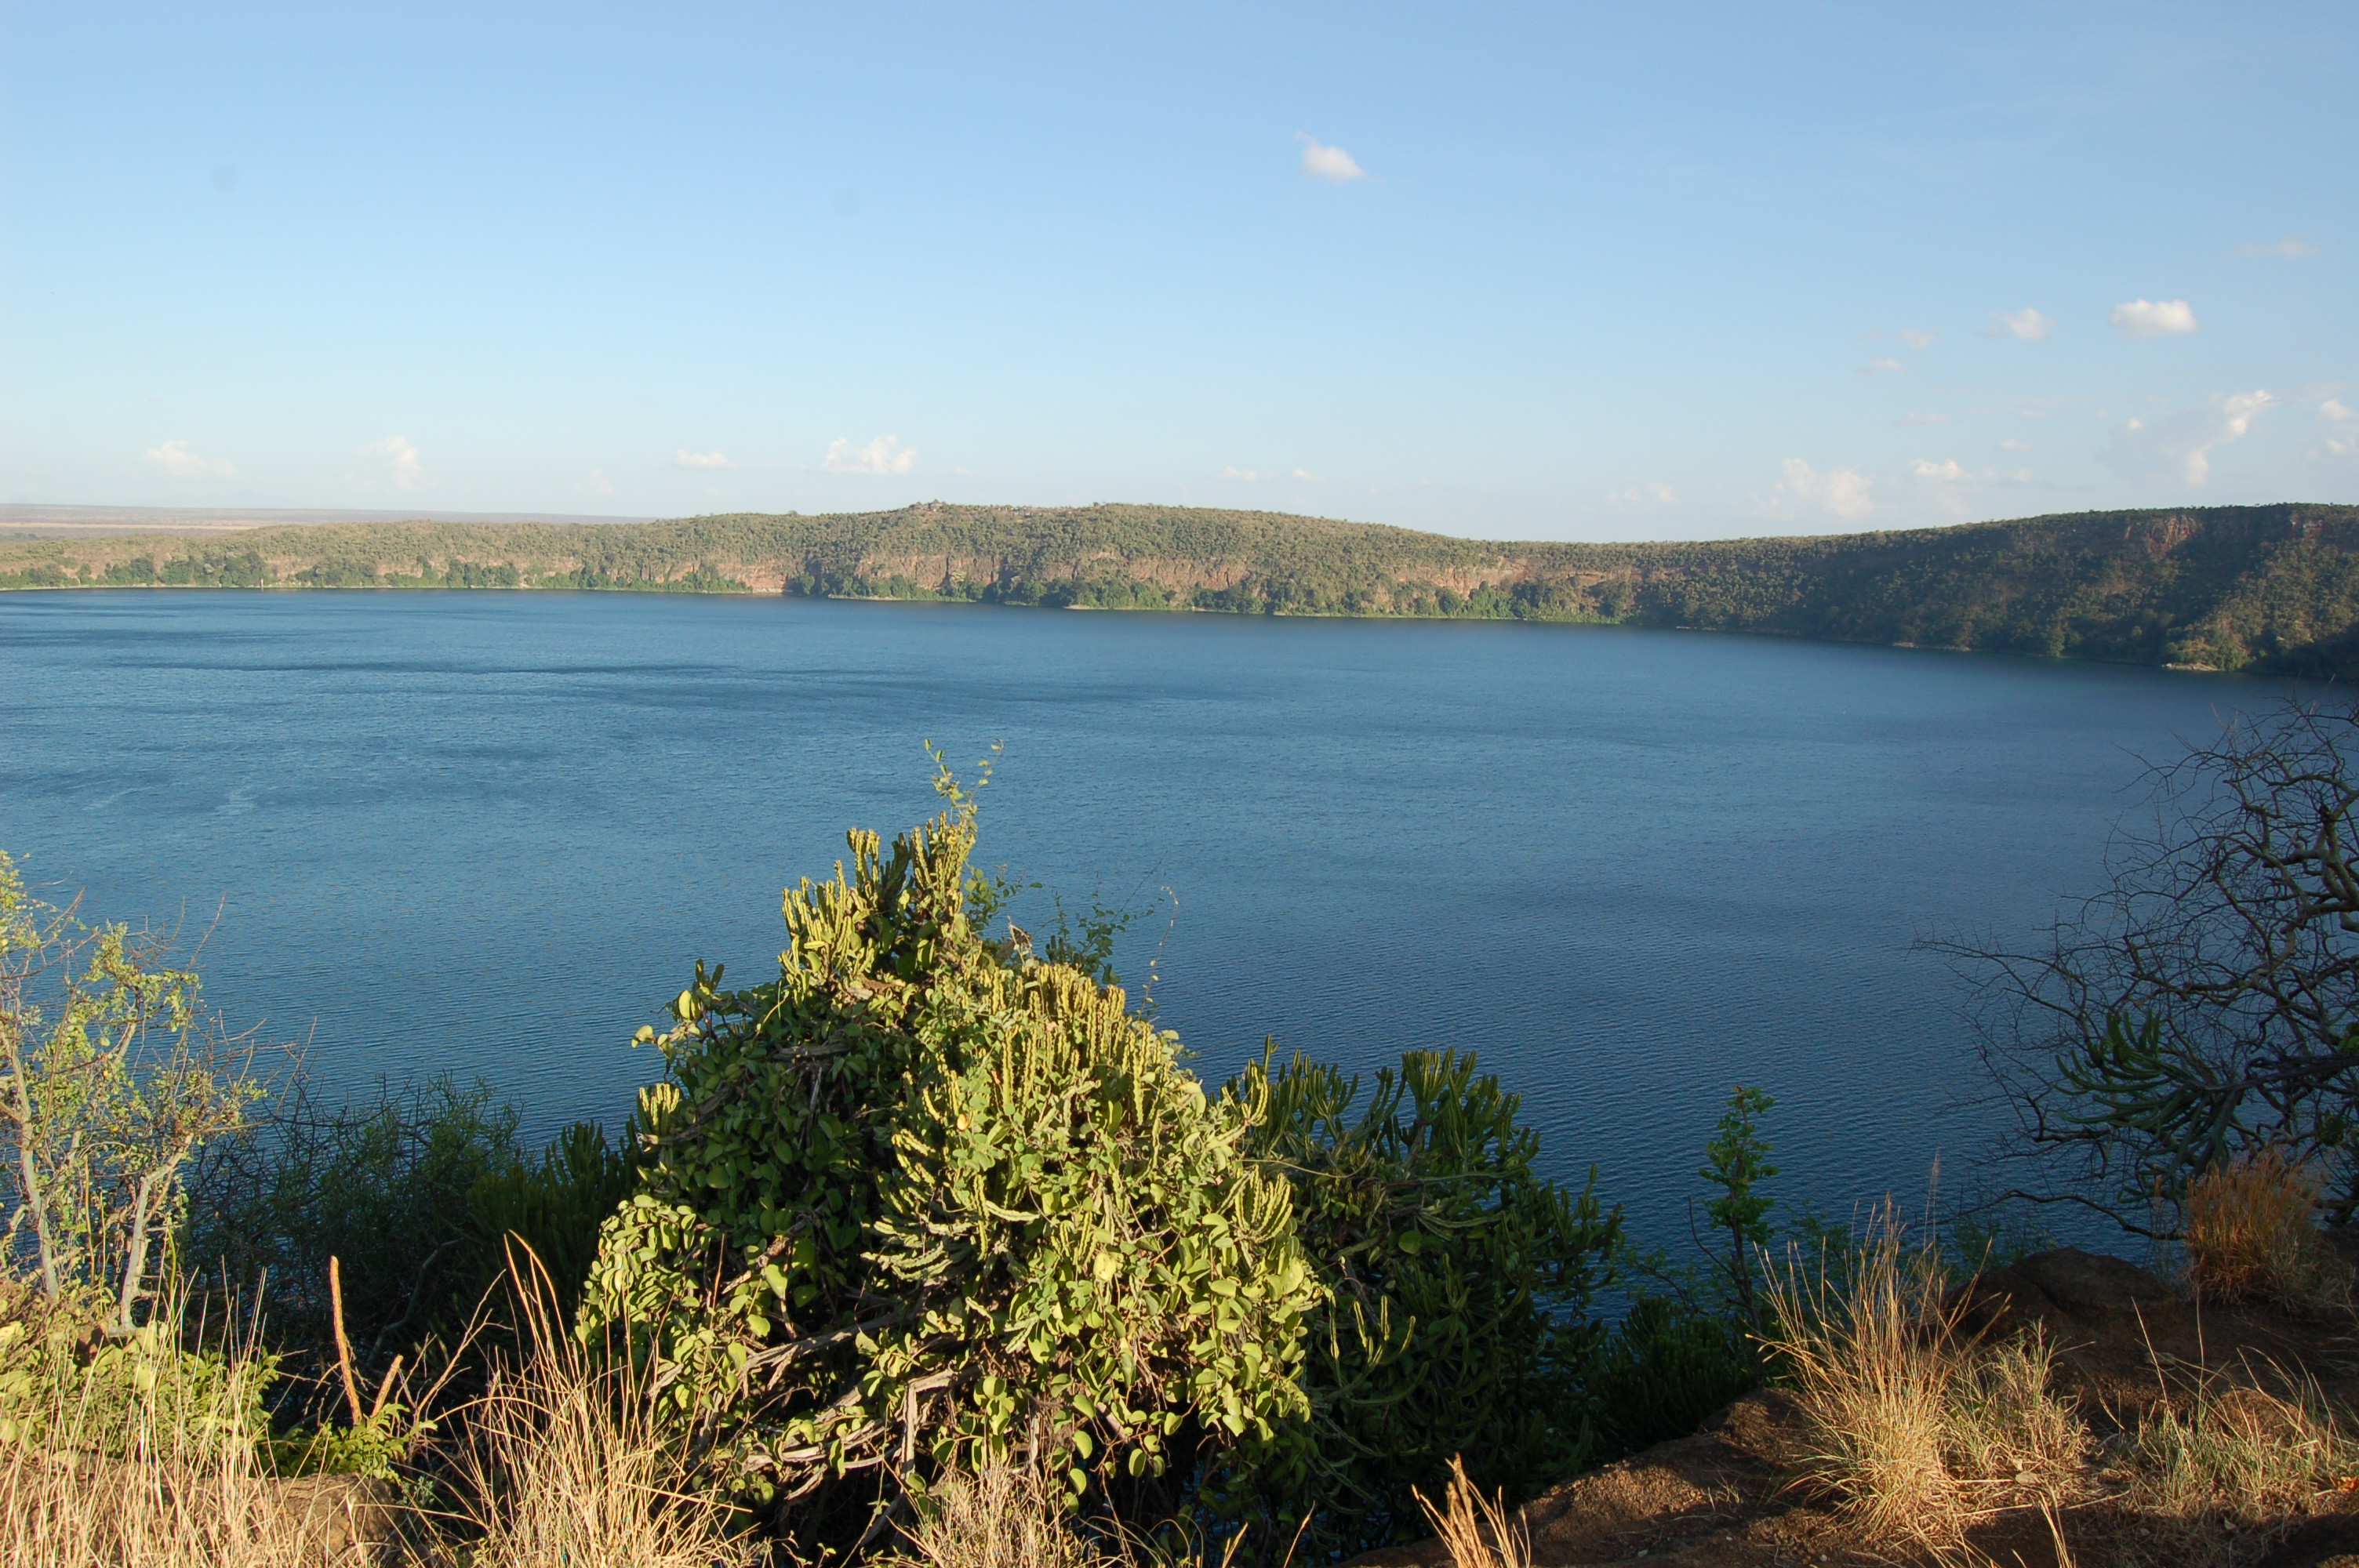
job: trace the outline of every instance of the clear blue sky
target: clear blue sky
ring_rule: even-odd
[[[0,501],[604,513],[869,508],[927,499],[1269,506],[1489,536],[1640,538],[1835,531],[2127,504],[2359,497],[2359,5],[1023,6],[34,5],[0,11]]]

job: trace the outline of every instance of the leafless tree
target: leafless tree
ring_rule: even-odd
[[[2105,888],[2054,924],[2033,953],[2012,953],[1961,943],[1940,944],[1974,979],[1984,1059],[2017,1118],[2013,1152],[2060,1159],[2072,1181],[2016,1195],[2091,1205],[2140,1234],[2169,1234],[2176,1200],[2193,1175],[2247,1149],[2272,1143],[2311,1163],[2328,1184],[2330,1218],[2348,1222],[2359,1196],[2359,702],[2344,697],[2323,703],[2290,702],[2256,719],[2233,719],[2217,740],[2153,769],[2147,805],[2115,831]]]

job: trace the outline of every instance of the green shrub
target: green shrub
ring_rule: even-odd
[[[1745,1320],[1734,1312],[1701,1310],[1669,1294],[1638,1293],[1613,1334],[1600,1346],[1587,1378],[1597,1425],[1596,1460],[1606,1461],[1692,1433],[1726,1405],[1757,1386],[1756,1349]]]
[[[573,1312],[594,1261],[602,1226],[631,1192],[636,1166],[630,1153],[639,1134],[636,1122],[626,1129],[623,1148],[616,1148],[597,1122],[575,1122],[557,1134],[536,1164],[518,1163],[487,1173],[475,1183],[468,1197],[469,1221],[487,1266],[506,1266],[501,1238],[513,1234],[527,1244],[547,1271],[562,1312]]]
[[[1302,1247],[1332,1294],[1304,1371],[1313,1418],[1257,1444],[1219,1499],[1227,1511],[1261,1514],[1261,1536],[1284,1543],[1310,1511],[1309,1549],[1326,1556],[1430,1533],[1410,1490],[1440,1496],[1455,1454],[1480,1486],[1524,1497],[1582,1468],[1593,1444],[1583,1378],[1603,1335],[1589,1311],[1620,1234],[1620,1213],[1602,1211],[1592,1183],[1576,1195],[1537,1174],[1538,1134],[1516,1122],[1519,1103],[1468,1054],[1416,1052],[1377,1076],[1364,1103],[1358,1079],[1298,1055],[1272,1073],[1268,1061],[1245,1074],[1235,1092],[1268,1101],[1268,1116],[1249,1136],[1252,1152],[1293,1185]]]
[[[1624,1318],[1602,1345],[1588,1375],[1603,1460],[1690,1434],[1726,1404],[1760,1384],[1763,1369],[1759,1336],[1767,1325],[1766,1303],[1759,1291],[1775,1231],[1767,1217],[1776,1202],[1759,1188],[1779,1173],[1760,1121],[1776,1102],[1760,1088],[1738,1085],[1732,1090],[1697,1173],[1711,1195],[1703,1202],[1701,1227],[1690,1208],[1694,1257],[1676,1263],[1667,1252],[1622,1245],[1614,1263],[1630,1298]],[[1849,1252],[1842,1235],[1807,1214],[1788,1223],[1788,1240],[1838,1264]]]
[[[1758,1328],[1762,1316],[1755,1288],[1757,1253],[1770,1242],[1773,1232],[1767,1217],[1775,1201],[1757,1190],[1759,1184],[1780,1173],[1767,1160],[1771,1148],[1759,1132],[1759,1119],[1774,1106],[1774,1099],[1757,1087],[1736,1086],[1706,1151],[1706,1162],[1698,1173],[1717,1194],[1704,1205],[1712,1230],[1727,1238],[1725,1254],[1712,1253],[1716,1271],[1723,1274],[1736,1312],[1745,1325]]]
[[[265,1288],[268,1329],[277,1342],[326,1354],[332,1338],[327,1274],[331,1257],[341,1259],[346,1328],[357,1357],[372,1365],[436,1332],[451,1332],[462,1324],[492,1267],[470,1217],[469,1198],[478,1184],[522,1165],[516,1138],[517,1113],[481,1081],[463,1087],[447,1075],[425,1083],[379,1088],[371,1098],[326,1105],[303,1079],[290,1085],[250,1138],[213,1148],[193,1184],[195,1198],[183,1251],[190,1268],[242,1295]]]
[[[0,1451],[14,1445],[151,1461],[161,1455],[223,1455],[250,1450],[264,1470],[274,1475],[359,1474],[389,1476],[428,1430],[405,1406],[384,1398],[360,1421],[274,1429],[267,1400],[285,1383],[280,1358],[218,1319],[206,1321],[201,1303],[176,1292],[147,1320],[127,1334],[114,1331],[104,1297],[90,1292],[52,1303],[29,1288],[0,1280]]]
[[[109,1335],[107,1300],[94,1292],[53,1303],[27,1289],[0,1280],[0,1444],[75,1449],[119,1458],[140,1449],[158,1433],[209,1440],[217,1433],[260,1444],[269,1433],[262,1398],[277,1373],[270,1357],[237,1357],[185,1348],[178,1313],[160,1314],[127,1334]]]
[[[534,1162],[517,1142],[518,1112],[480,1080],[463,1087],[448,1075],[331,1105],[305,1080],[293,1083],[248,1136],[214,1144],[192,1183],[194,1200],[180,1251],[191,1270],[245,1299],[262,1299],[269,1337],[316,1373],[332,1353],[328,1260],[340,1259],[346,1329],[362,1370],[371,1373],[435,1336],[454,1338],[506,1267],[506,1235],[516,1232],[535,1250],[569,1310],[588,1273],[601,1224],[630,1190],[631,1166],[594,1122],[564,1129]]]
[[[1297,1381],[1306,1317],[1321,1295],[1297,1246],[1286,1184],[1262,1173],[1243,1146],[1256,1107],[1240,1093],[1212,1094],[1179,1064],[1176,1040],[1126,1011],[1125,993],[1069,967],[1035,961],[1014,942],[987,943],[973,915],[993,885],[969,868],[974,804],[945,770],[937,783],[952,807],[882,851],[876,834],[851,833],[852,871],[785,895],[789,943],[776,980],[733,991],[701,966],[661,1044],[668,1076],[641,1096],[647,1135],[642,1188],[606,1225],[580,1325],[585,1337],[624,1333],[655,1360],[666,1411],[704,1444],[719,1473],[756,1498],[792,1502],[799,1532],[840,1538],[871,1519],[861,1506],[942,1467],[972,1468],[1015,1453],[1051,1465],[1081,1494],[1189,1471],[1203,1448],[1270,1434],[1308,1408]]]

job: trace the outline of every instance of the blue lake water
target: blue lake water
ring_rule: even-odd
[[[979,859],[1069,895],[1143,907],[1117,958],[1134,990],[1154,959],[1159,1017],[1221,1077],[1267,1037],[1364,1070],[1419,1045],[1471,1048],[1520,1092],[1560,1174],[1595,1164],[1645,1230],[1672,1235],[1719,1104],[1739,1080],[1768,1088],[1784,1195],[1837,1213],[1890,1189],[1916,1196],[1937,1152],[1953,1173],[1984,1150],[1992,1124],[1952,976],[1919,936],[1984,931],[2021,938],[2096,876],[2110,823],[2139,799],[2140,765],[2275,694],[2253,683],[2126,668],[1698,634],[1511,624],[1279,620],[614,594],[79,592],[0,595],[0,842],[52,896],[87,889],[89,911],[213,927],[201,960],[209,998],[235,1023],[308,1042],[313,1069],[345,1083],[449,1070],[488,1077],[542,1129],[578,1115],[617,1120],[658,1061],[625,1044],[704,957],[751,981],[776,965],[781,886],[830,870],[853,823],[892,831],[932,811],[927,738],[963,767],[1004,740]]]

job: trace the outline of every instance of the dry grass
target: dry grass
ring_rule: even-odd
[[[502,1373],[490,1390],[462,1414],[459,1469],[470,1499],[464,1520],[479,1537],[463,1556],[471,1568],[700,1568],[752,1561],[751,1547],[732,1540],[726,1510],[690,1485],[675,1443],[657,1429],[643,1386],[627,1376],[596,1370],[575,1353],[543,1354]]]
[[[1943,1303],[1948,1279],[1933,1249],[1910,1244],[1906,1227],[1888,1206],[1875,1216],[1842,1271],[1806,1273],[1797,1260],[1772,1273],[1768,1293],[1777,1328],[1769,1347],[1791,1375],[1809,1438],[1796,1459],[1803,1476],[1834,1496],[1871,1536],[1940,1549],[1959,1542],[1968,1523],[2005,1509],[2053,1507],[2078,1489],[2091,1440],[2085,1426],[2050,1388],[2051,1349],[2037,1336],[1989,1346],[1964,1337]]]
[[[723,1568],[754,1561],[754,1547],[733,1530],[725,1507],[694,1486],[679,1441],[661,1430],[647,1373],[622,1357],[594,1354],[565,1331],[548,1277],[528,1252],[510,1268],[523,1303],[524,1351],[495,1367],[485,1393],[453,1414],[455,1469],[469,1502],[462,1516],[471,1540],[462,1551],[447,1547],[435,1556],[480,1568]]]
[[[1061,1490],[1036,1471],[1003,1463],[945,1476],[931,1488],[920,1506],[917,1523],[903,1531],[908,1547],[900,1561],[925,1564],[925,1568],[1094,1568],[1104,1560],[1094,1546],[1067,1525]]]
[[[375,1562],[374,1539],[388,1514],[364,1485],[346,1480],[280,1483],[255,1474],[251,1465],[224,1452],[196,1455],[181,1465],[153,1459],[131,1462],[78,1461],[17,1448],[0,1463],[0,1561],[68,1568],[351,1568]]]
[[[2312,1384],[2284,1395],[2214,1375],[2188,1395],[2157,1409],[2136,1430],[2128,1457],[2134,1478],[2131,1499],[2140,1511],[2182,1520],[2226,1520],[2246,1527],[2277,1525],[2304,1513],[2359,1468],[2359,1449],[2343,1432]]]
[[[545,1276],[527,1259],[524,1350],[495,1368],[487,1392],[445,1417],[443,1457],[465,1501],[458,1516],[429,1517],[405,1503],[394,1483],[338,1475],[286,1480],[267,1474],[251,1392],[255,1364],[251,1346],[229,1350],[225,1374],[191,1372],[197,1363],[175,1354],[177,1314],[165,1310],[153,1336],[163,1350],[143,1361],[134,1400],[107,1399],[123,1386],[68,1371],[47,1398],[26,1402],[48,1363],[27,1357],[22,1333],[0,1345],[20,1347],[0,1376],[16,1381],[0,1430],[0,1563],[75,1568],[728,1568],[753,1561],[751,1545],[733,1535],[722,1506],[690,1489],[677,1445],[658,1429],[644,1376],[587,1352],[562,1330]]]
[[[2038,1331],[1997,1344],[1965,1347],[1948,1394],[1947,1462],[1953,1477],[2010,1487],[2023,1498],[2051,1506],[2062,1503],[2080,1489],[2085,1459],[2094,1444],[2088,1428],[2071,1404],[2052,1390],[2053,1350]]]
[[[51,1392],[38,1409],[20,1409],[22,1436],[0,1444],[0,1562],[70,1568],[349,1568],[372,1561],[371,1543],[391,1527],[383,1488],[346,1476],[283,1482],[264,1473],[237,1391],[253,1368],[234,1350],[227,1379],[194,1384],[178,1357],[158,1357],[152,1364],[158,1380],[125,1415],[93,1400],[89,1379]]]
[[[2235,1541],[2256,1541],[2310,1512],[2359,1470],[2359,1445],[2344,1434],[2316,1389],[2262,1367],[2190,1377],[2157,1365],[2159,1400],[2135,1423],[2103,1487],[2088,1467],[2095,1440],[2078,1411],[2052,1390],[2053,1349],[2037,1332],[1990,1344],[1962,1334],[1937,1255],[1911,1243],[1888,1207],[1841,1268],[1808,1275],[1794,1262],[1772,1275],[1769,1295],[1777,1327],[1770,1349],[1790,1374],[1809,1439],[1796,1457],[1801,1476],[1836,1498],[1871,1540],[1920,1549],[1938,1561],[1976,1561],[1968,1530],[2006,1512],[2038,1512],[2061,1561],[2068,1559],[2063,1519],[2083,1505],[2164,1533],[2174,1562],[2223,1561]],[[2313,1194],[2285,1165],[2263,1159],[2224,1173],[2206,1195],[2203,1264],[2211,1290],[2234,1280],[2242,1292],[2280,1302],[2297,1287],[2316,1303],[2318,1273],[2288,1271],[2286,1260],[2316,1244],[2310,1214]]]
[[[2184,1203],[2184,1238],[2189,1282],[2201,1295],[2227,1302],[2265,1301],[2298,1310],[2314,1311],[2349,1305],[2352,1292],[2351,1271],[2323,1244],[2316,1227],[2320,1186],[2311,1173],[2272,1147],[2208,1171],[2190,1186]]]
[[[1443,1506],[1438,1509],[1419,1492],[1412,1492],[1458,1568],[1528,1568],[1532,1559],[1529,1533],[1519,1515],[1511,1514],[1504,1504],[1504,1493],[1487,1498],[1467,1479],[1461,1458],[1453,1456]]]
[[[874,1568],[1234,1568],[1247,1532],[1242,1527],[1208,1545],[1207,1536],[1186,1519],[1166,1520],[1148,1531],[1139,1531],[1103,1513],[1079,1519],[1058,1475],[1004,1459],[940,1476],[916,1498],[915,1522],[898,1527],[899,1543],[856,1561]],[[1300,1530],[1278,1561],[1279,1568],[1291,1568],[1302,1535]]]

